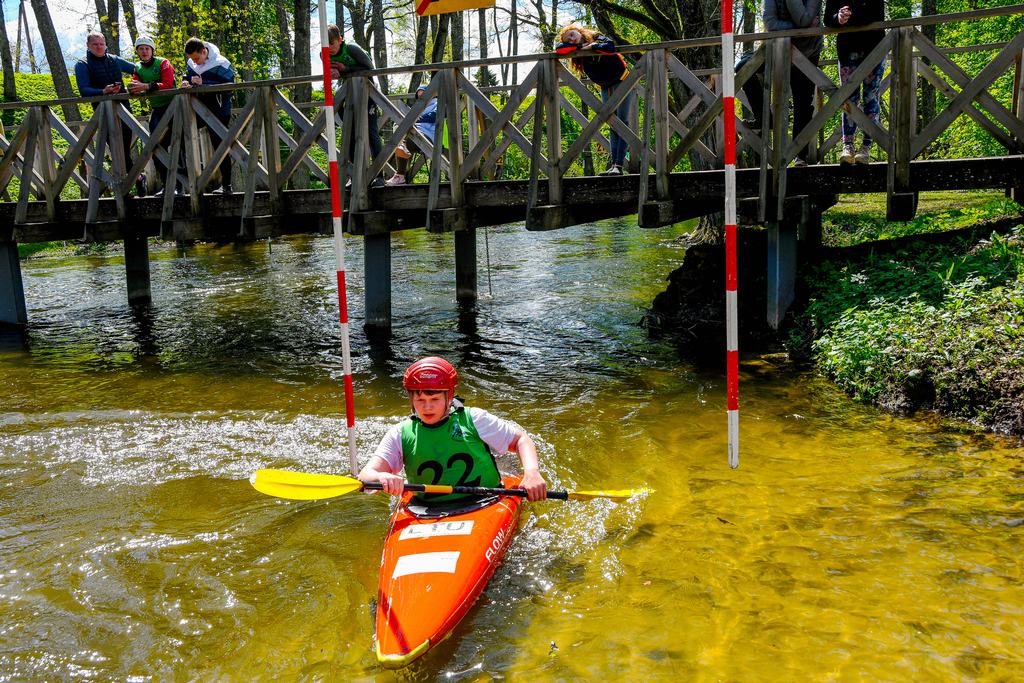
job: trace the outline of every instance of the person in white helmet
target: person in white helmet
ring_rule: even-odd
[[[146,35],[140,35],[135,42],[135,51],[140,61],[135,64],[135,72],[128,87],[130,93],[136,95],[171,90],[176,88],[174,67],[169,60],[156,56],[154,39]],[[166,95],[152,95],[148,100],[151,110],[149,121],[149,128],[151,132],[156,129],[160,121],[166,113],[174,97],[168,94]],[[162,182],[166,188],[168,167],[155,155],[154,161]],[[166,132],[160,138],[167,137]]]

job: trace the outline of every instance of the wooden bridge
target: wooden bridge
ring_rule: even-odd
[[[456,295],[461,301],[477,297],[476,228],[524,220],[528,230],[547,230],[635,213],[641,227],[653,228],[721,211],[724,191],[722,98],[716,71],[689,69],[686,55],[719,46],[717,37],[623,48],[633,63],[629,76],[606,104],[554,54],[436,64],[366,72],[343,80],[334,102],[340,142],[342,183],[351,182],[345,198],[347,231],[365,239],[365,326],[387,328],[391,325],[390,233],[415,228],[454,233]],[[293,189],[327,182],[323,108],[311,118],[285,95],[287,87],[313,80],[307,77],[180,90],[153,134],[124,104],[128,96],[0,104],[0,112],[20,110],[20,124],[0,135],[0,324],[23,329],[27,319],[16,244],[55,240],[124,241],[129,301],[150,300],[147,237],[181,240],[252,240],[291,233],[330,230],[330,196],[326,189]],[[887,34],[845,86],[838,85],[834,64],[815,65],[790,45],[793,38],[832,31],[813,29],[736,36],[737,43],[759,47],[737,74],[737,91],[763,67],[764,121],[774,121],[772,129],[752,130],[737,118],[738,149],[747,166],[736,172],[742,222],[763,225],[769,230],[769,322],[777,326],[792,299],[798,241],[812,248],[820,237],[821,214],[842,193],[885,192],[890,220],[912,219],[918,191],[1002,187],[1019,199],[1024,181],[1024,123],[1022,119],[1024,31],[1005,43],[943,50],[926,37],[921,26],[1024,14],[1024,4],[1009,7],[881,23]],[[1000,157],[933,160],[920,158],[951,123],[965,115],[1004,150]],[[876,140],[879,160],[863,167],[829,164],[842,140],[836,117],[844,109]],[[887,114],[877,125],[846,102],[856,82],[885,57],[889,66],[882,87]],[[817,86],[816,114],[795,140],[787,129],[789,69],[803,72]],[[394,187],[370,187],[373,179],[392,170],[392,154],[407,135],[425,152],[412,168],[411,176],[427,162],[429,182]],[[184,165],[174,170],[186,196],[130,197],[136,177],[157,158],[169,166],[183,156]],[[629,145],[629,174],[621,177],[593,177],[593,151],[609,149],[603,127],[612,126]],[[498,97],[466,76],[469,69],[512,62],[529,66],[524,78]],[[374,75],[433,71],[424,99],[390,98],[375,86]],[[438,99],[438,126],[454,144],[436,145],[413,125],[431,97]],[[230,90],[239,106],[226,127],[199,100],[196,95]],[[918,83],[929,82],[948,104],[929,121],[917,121]],[[367,112],[371,101],[382,110],[383,152],[370,159]],[[235,162],[238,194],[206,194],[229,155]],[[62,106],[96,103],[94,115],[76,127],[57,114]],[[985,65],[971,75],[952,60],[961,51],[985,54]],[[120,130],[122,123],[131,127],[138,144],[125,167]],[[620,120],[614,112],[631,92],[637,92],[630,121]],[[1012,101],[999,101],[995,84],[1012,77]],[[810,167],[789,168],[798,151],[810,145]],[[204,126],[224,140],[214,149],[201,131]]]

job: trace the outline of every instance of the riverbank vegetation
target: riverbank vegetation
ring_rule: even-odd
[[[884,205],[868,197],[850,197],[825,215],[825,252],[820,262],[807,270],[801,283],[806,295],[795,316],[788,343],[793,356],[813,358],[822,371],[853,396],[902,413],[927,408],[1001,432],[1024,434],[1024,225],[1019,206],[994,193],[944,193],[924,198],[917,219],[904,225],[884,222]]]

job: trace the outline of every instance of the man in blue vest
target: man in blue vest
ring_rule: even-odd
[[[85,59],[79,60],[75,66],[75,77],[80,94],[84,97],[108,96],[126,92],[122,76],[135,74],[135,65],[116,55],[108,54],[105,36],[101,32],[92,31],[87,36],[87,51]],[[126,171],[129,166],[132,130],[121,120],[121,129],[123,144],[123,163]],[[141,176],[136,182],[136,191],[141,191],[142,182]],[[98,107],[99,102],[92,102],[93,110]]]

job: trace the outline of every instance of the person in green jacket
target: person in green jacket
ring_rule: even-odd
[[[403,386],[408,392],[413,415],[390,429],[381,441],[372,457],[359,474],[360,481],[380,483],[384,491],[392,495],[401,495],[407,477],[410,483],[435,485],[501,487],[501,478],[493,454],[518,453],[524,472],[519,488],[526,489],[530,502],[546,498],[546,483],[539,470],[536,445],[524,430],[479,408],[466,408],[454,394],[457,378],[456,369],[441,357],[427,357],[414,362],[404,373]],[[464,495],[421,494],[423,501],[448,502],[468,498]],[[400,474],[404,467],[405,477]]]
[[[372,61],[363,48],[356,44],[345,41],[342,32],[336,24],[328,24],[328,32],[331,78],[335,80],[350,76],[361,71],[371,70],[375,68]],[[379,110],[373,100],[369,98],[368,109],[368,130],[371,158],[375,159],[382,149],[382,144],[379,132]],[[378,177],[371,182],[372,187],[383,186],[384,182],[382,178]],[[352,163],[354,158],[354,147],[349,153],[349,162]]]
[[[135,51],[140,60],[135,66],[132,82],[128,87],[130,93],[137,95],[175,89],[175,72],[170,60],[155,56],[155,41],[147,35],[140,35],[135,42]],[[166,113],[173,99],[172,95],[155,95],[148,98],[151,109],[149,124],[150,133],[154,130]],[[154,162],[162,182],[166,188],[168,167],[154,155]]]

